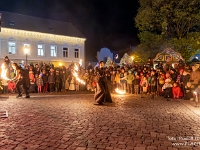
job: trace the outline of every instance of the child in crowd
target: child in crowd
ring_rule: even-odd
[[[75,86],[77,92],[78,91],[80,90],[79,86],[79,83],[76,79],[76,88]]]
[[[12,93],[15,93],[16,86],[15,82],[11,81],[9,82],[8,83],[8,91]]]
[[[73,75],[72,78],[70,82],[69,90],[72,91],[76,90],[75,89],[75,77]]]
[[[65,82],[65,91],[68,91],[69,89],[69,84],[70,76],[68,75]]]
[[[42,93],[43,80],[42,79],[42,74],[40,74],[38,78],[36,80],[36,84],[38,88],[38,93]]]
[[[141,81],[142,93],[147,93],[148,86],[148,82],[147,77],[143,77]]]
[[[35,88],[36,90],[35,80],[34,78],[34,80],[30,80],[30,85],[29,92],[34,93],[36,92]]]
[[[183,94],[179,85],[177,85],[179,84],[175,82],[173,85],[172,91],[173,95],[174,100],[175,99],[179,99],[183,97]]]
[[[162,91],[165,93],[163,94],[165,98],[172,98],[173,94],[172,93],[172,83],[170,82],[172,82],[171,78],[167,78],[166,80],[165,78],[165,83],[162,88]]]
[[[192,86],[191,83],[192,82],[187,82],[187,83],[184,89],[185,89],[185,91],[184,98],[182,99],[187,100],[193,100],[193,98],[192,87],[190,86]]]

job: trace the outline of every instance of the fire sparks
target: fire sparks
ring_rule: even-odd
[[[125,94],[127,92],[125,90],[121,90],[117,88],[115,89],[116,93],[121,94]]]
[[[74,67],[73,74],[77,81],[80,83],[85,85],[85,81],[81,80],[78,75],[78,73],[79,69],[77,65],[75,63]],[[82,63],[82,60],[81,61]],[[80,62],[79,63],[80,65]]]
[[[1,78],[5,80],[10,80],[10,79],[6,77],[7,71],[7,69],[5,69],[5,65],[4,62],[1,66]]]
[[[80,59],[79,64],[81,67],[82,65],[82,59]]]

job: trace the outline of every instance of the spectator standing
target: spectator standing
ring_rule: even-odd
[[[50,88],[50,92],[54,92],[55,78],[54,74],[55,73],[51,72],[48,78],[49,88]]]
[[[38,74],[39,76],[40,72],[40,69],[38,64],[36,64],[34,70],[34,74]]]
[[[44,93],[48,92],[48,77],[45,70],[43,70],[42,78],[43,82],[43,91]]]
[[[111,74],[111,92],[114,92],[116,87],[116,83],[115,78],[116,76],[115,71],[112,71]]]
[[[157,78],[155,74],[155,71],[153,71],[151,72],[150,85],[150,91],[152,95],[153,100],[154,99],[154,95],[156,94],[157,87],[156,89],[157,82]]]
[[[66,90],[65,89],[66,78],[67,78],[66,72],[67,71],[63,70],[61,75],[62,85],[62,91]]]
[[[122,69],[120,75],[120,82],[122,89],[122,90],[126,91],[126,75],[124,71],[124,69]]]
[[[119,88],[120,88],[121,84],[120,86],[120,72],[121,71],[117,70],[115,78],[116,87]]]
[[[139,89],[140,85],[140,79],[139,75],[136,75],[136,78],[134,80],[134,92],[135,94],[139,94],[139,91],[140,87]]]
[[[60,85],[61,81],[61,77],[58,70],[57,72],[56,70],[55,81],[55,90],[56,92],[60,92],[61,90]]]
[[[69,82],[70,78],[70,75],[68,75],[65,82],[65,91],[68,91],[69,89],[69,84],[70,80]]]
[[[133,89],[132,91],[133,87],[133,80],[135,79],[134,75],[133,75],[131,70],[128,71],[127,80],[127,85],[128,93],[131,94],[133,93]]]
[[[70,81],[69,91],[70,89],[70,91],[74,91],[75,89],[75,77],[73,75]]]

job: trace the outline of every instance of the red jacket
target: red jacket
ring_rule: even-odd
[[[183,94],[180,87],[178,85],[177,87],[173,87],[172,89],[173,97],[176,98],[180,98],[184,95]]]

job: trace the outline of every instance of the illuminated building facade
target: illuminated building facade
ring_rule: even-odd
[[[52,20],[41,18],[6,12],[0,12],[2,15],[2,25],[0,35],[0,60],[3,60],[7,55],[10,60],[19,63],[25,60],[25,49],[27,53],[28,59],[28,63],[36,63],[41,61],[46,63],[50,62],[57,66],[60,64],[65,65],[69,65],[72,61],[78,63],[81,58],[84,65],[85,59],[85,43],[86,39],[82,33],[74,27],[71,23]],[[28,47],[28,53],[27,51]]]

